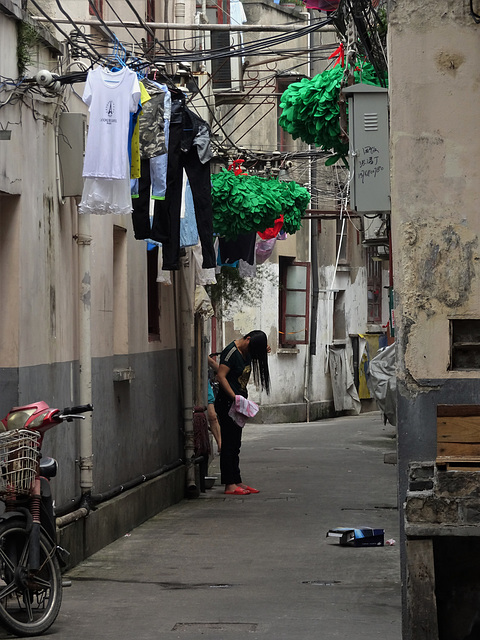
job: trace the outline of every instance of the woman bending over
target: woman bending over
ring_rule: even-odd
[[[267,336],[263,331],[255,330],[232,342],[222,351],[217,376],[219,388],[215,403],[215,408],[221,428],[221,448],[220,459],[221,481],[225,486],[225,493],[233,495],[246,495],[260,492],[242,482],[239,465],[239,459],[242,435],[242,429],[228,414],[236,395],[248,397],[247,386],[252,368],[254,382],[269,394],[270,390],[270,380],[267,356],[270,349],[267,343]]]

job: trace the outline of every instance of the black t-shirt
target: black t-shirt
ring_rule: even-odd
[[[247,386],[251,371],[251,359],[249,355],[244,357],[238,349],[233,340],[222,352],[220,358],[220,365],[223,364],[229,368],[226,378],[236,396],[241,395],[248,398]]]

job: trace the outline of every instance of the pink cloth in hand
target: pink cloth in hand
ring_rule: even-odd
[[[256,403],[240,395],[236,395],[235,400],[232,404],[228,414],[237,425],[243,428],[247,419],[255,416],[258,412],[259,408]]]

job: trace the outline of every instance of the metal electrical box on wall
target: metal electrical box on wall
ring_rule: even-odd
[[[85,150],[86,132],[86,115],[82,113],[78,113],[62,112],[59,119],[58,143],[58,147],[60,171],[60,180],[62,197],[74,197],[82,195],[83,187],[83,179],[82,175]]]
[[[390,211],[390,177],[388,111],[388,93],[387,89],[365,84],[357,84],[342,90],[348,99],[349,139],[349,156],[352,179],[350,187],[351,208],[359,212],[369,212]]]

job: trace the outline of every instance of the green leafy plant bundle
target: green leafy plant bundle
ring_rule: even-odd
[[[271,179],[243,174],[236,175],[233,171],[223,170],[219,173],[211,176],[212,186],[213,221],[214,232],[230,240],[235,239],[238,235],[253,232],[262,232],[274,226],[275,221],[283,215],[284,219],[283,230],[290,234],[296,233],[301,226],[301,218],[305,213],[310,197],[308,190],[295,182],[282,182],[275,178]]]
[[[340,140],[339,106],[339,99],[341,84],[345,71],[341,65],[337,65],[310,79],[306,78],[289,85],[282,95],[280,105],[282,113],[279,119],[279,125],[295,139],[299,138],[306,143],[316,145],[326,152],[331,151],[335,153],[335,161],[341,158],[346,158],[348,151],[348,145]],[[366,61],[361,68],[354,69],[355,83],[363,83],[379,86],[380,82],[376,75],[372,64]]]

